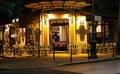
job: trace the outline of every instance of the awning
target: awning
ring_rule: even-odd
[[[90,6],[92,5],[87,3],[83,0],[78,0],[80,1],[72,0],[65,0],[67,1],[59,0],[55,0],[51,1],[41,1],[37,3],[30,3],[24,6],[27,8],[30,8],[31,9],[45,11],[58,10],[58,9],[63,10],[79,10],[83,7]]]

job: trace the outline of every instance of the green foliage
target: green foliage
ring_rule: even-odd
[[[5,0],[1,0],[0,3],[0,12],[1,14],[0,15],[8,15],[10,18],[13,14],[13,10],[15,9],[13,9],[15,6],[16,5],[11,2],[6,2]]]
[[[21,0],[0,0],[0,24],[4,24],[9,23],[9,21],[13,18],[19,17],[23,15],[22,12],[23,14],[24,8],[23,1]],[[4,20],[7,19],[6,21]]]
[[[15,5],[13,13],[14,13],[14,17],[19,17],[23,15],[24,8],[23,1],[21,0],[16,0],[14,3]]]

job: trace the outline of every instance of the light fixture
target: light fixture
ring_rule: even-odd
[[[17,19],[13,19],[12,22],[12,23],[19,22],[19,18],[15,18]]]
[[[19,18],[16,18],[16,22],[19,22]]]
[[[12,22],[13,24],[15,21],[15,19],[13,19]]]

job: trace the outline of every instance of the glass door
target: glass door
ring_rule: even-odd
[[[67,51],[67,25],[63,26],[52,26],[51,33],[52,31],[52,42],[53,42],[55,46],[55,50],[58,51]]]

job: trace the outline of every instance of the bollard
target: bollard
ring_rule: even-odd
[[[40,46],[38,41],[38,58],[40,58]]]
[[[72,62],[72,55],[73,53],[72,48],[73,46],[71,44],[70,55],[70,62]]]
[[[112,57],[115,57],[115,48],[113,44],[112,43],[113,49],[113,53]]]
[[[90,60],[90,56],[89,53],[90,55],[89,51],[90,52],[88,47],[87,52],[88,50],[88,60]]]
[[[72,53],[72,49],[71,47],[70,56],[70,62],[72,62],[72,57],[73,51]]]
[[[53,49],[53,60],[55,60],[55,51]]]
[[[47,46],[43,47],[45,48],[44,51],[44,56],[47,56]]]
[[[88,56],[88,60],[90,60],[90,45],[87,45],[87,50]]]
[[[53,49],[53,60],[55,60],[55,49]]]
[[[32,56],[35,56],[34,51],[35,47],[33,45],[32,47]]]
[[[15,49],[16,48],[12,47],[13,51],[14,59],[15,57]]]
[[[114,51],[114,47],[113,49],[113,53],[112,57],[115,57]]]
[[[55,45],[56,44],[52,43],[52,47],[53,53],[53,60],[55,60]]]

